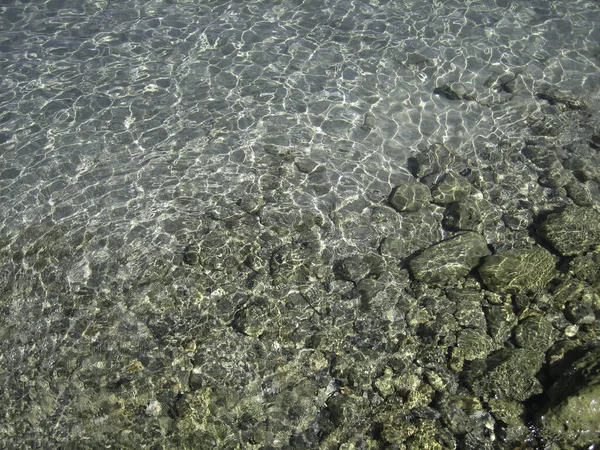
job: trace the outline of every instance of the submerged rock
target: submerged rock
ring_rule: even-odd
[[[471,366],[470,373],[465,373],[465,380],[475,394],[486,399],[511,399],[519,401],[524,401],[530,397],[542,392],[542,385],[536,377],[537,372],[541,369],[545,359],[544,354],[533,350],[515,348],[511,349],[506,348],[498,350],[483,361],[479,360],[479,364]]]
[[[468,100],[470,101],[476,99],[473,95],[467,92],[465,88],[461,85],[457,83],[453,83],[452,85],[446,84],[435,88],[433,92],[436,94],[449,100]]]
[[[495,346],[493,341],[483,329],[475,329],[465,328],[458,333],[457,338],[457,347],[461,349],[465,360],[468,361],[484,358],[493,351]]]
[[[390,208],[387,208],[398,217],[398,226],[382,239],[379,250],[380,254],[385,257],[392,257],[400,260],[404,259],[420,250],[428,247],[441,240],[443,236],[441,224],[442,218],[441,208],[424,208],[419,211],[408,214],[398,214]]]
[[[395,187],[392,192],[389,198],[390,203],[398,212],[405,212],[418,211],[431,200],[431,195],[428,187],[415,180],[414,181]]]
[[[552,325],[548,319],[542,315],[533,315],[526,318],[516,326],[513,332],[514,339],[517,346],[540,352],[545,352],[554,342],[557,338],[559,333]]]
[[[580,255],[572,259],[568,264],[568,269],[569,273],[574,275],[577,279],[585,281],[592,285],[600,284],[600,253],[591,253],[591,252],[584,255]]]
[[[367,276],[380,274],[384,269],[385,264],[382,258],[378,255],[353,255],[339,262],[334,268],[335,273],[342,279],[356,283]]]
[[[517,294],[523,292],[534,292],[543,288],[555,275],[555,258],[550,252],[536,245],[536,247],[511,250],[486,257],[483,263],[478,270],[483,282],[490,291],[501,293]]]
[[[490,254],[486,241],[479,234],[472,232],[466,232],[436,244],[426,249],[421,253],[415,256],[409,263],[409,268],[414,278],[429,284],[445,284],[449,282],[455,282],[464,277],[479,264],[482,257]]]
[[[463,230],[480,231],[489,225],[495,223],[500,219],[501,215],[491,203],[487,200],[473,196],[470,196],[462,200],[454,202],[450,204],[446,212],[443,223],[447,227],[452,229]]]
[[[544,394],[545,404],[536,416],[535,421],[539,429],[539,433],[548,444],[558,445],[558,448],[582,448],[600,442],[600,348],[594,348],[574,363],[563,374]]]
[[[512,329],[517,323],[517,318],[512,308],[512,305],[504,304],[499,305],[488,305],[484,308],[487,324],[487,331],[496,344],[501,344],[508,340],[511,337]]]
[[[472,187],[468,180],[462,176],[454,172],[448,172],[443,178],[432,190],[433,201],[438,204],[447,204],[464,199],[470,194]]]
[[[568,92],[559,91],[556,87],[549,85],[544,85],[539,87],[535,93],[536,97],[548,101],[549,104],[557,107],[560,111],[577,110],[587,109],[587,106],[584,100],[580,99]]]
[[[418,153],[413,157],[409,158],[409,167],[414,176],[420,179],[427,178],[435,175],[444,173],[450,170],[460,173],[468,167],[464,159],[441,143],[435,143]]]
[[[575,206],[569,206],[561,212],[550,214],[546,220],[540,227],[540,235],[545,239],[557,250],[564,256],[576,255],[584,253],[590,250],[594,250],[600,248],[600,213],[590,208]]]

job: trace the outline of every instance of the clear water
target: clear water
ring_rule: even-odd
[[[188,311],[204,311],[218,323],[230,320],[214,298],[249,291],[232,272],[187,267],[181,258],[185,247],[210,230],[230,230],[221,258],[271,232],[279,243],[292,242],[294,230],[286,234],[284,217],[317,217],[327,231],[318,231],[319,252],[330,252],[330,260],[370,248],[386,231],[368,229],[369,208],[384,202],[393,187],[408,179],[408,156],[434,142],[443,142],[476,166],[480,153],[493,151],[501,140],[520,139],[528,134],[528,120],[547,111],[535,91],[549,85],[586,101],[593,115],[600,110],[600,17],[597,1],[348,1],[138,1],[3,1],[0,6],[0,259],[2,270],[1,379],[4,405],[10,405],[0,435],[9,440],[21,435],[61,442],[89,433],[90,424],[113,419],[95,400],[93,392],[108,391],[112,376],[137,360],[149,371],[137,392],[139,406],[161,397],[189,366],[176,367],[182,342],[193,338],[198,325]],[[451,101],[433,92],[443,84],[465,92],[470,100]],[[283,232],[255,214],[252,204],[281,215]],[[289,295],[267,282],[251,289],[264,295]]]

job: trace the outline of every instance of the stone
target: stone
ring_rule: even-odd
[[[512,349],[504,348],[493,353],[479,366],[475,368],[475,374],[468,374],[465,380],[471,387],[475,394],[484,398],[509,399],[524,401],[532,396],[543,392],[542,385],[536,377],[545,360],[544,354],[537,351],[517,348]]]
[[[193,243],[186,246],[183,252],[183,260],[186,264],[194,266],[198,264],[200,260],[200,255],[199,257],[200,249],[199,244]]]
[[[457,345],[463,352],[464,359],[467,361],[484,358],[495,349],[494,341],[488,336],[484,330],[478,329],[471,329],[467,328],[459,331],[457,338]]]
[[[539,234],[546,240],[563,256],[577,255],[600,248],[600,213],[593,209],[571,205],[560,212],[550,214],[540,227]]]
[[[534,136],[550,136],[554,137],[559,135],[563,129],[563,127],[559,119],[555,117],[547,115],[543,115],[539,116],[533,116],[529,118],[528,125],[530,130]]]
[[[463,173],[467,168],[466,162],[461,157],[441,143],[434,143],[427,148],[422,150],[408,160],[409,168],[415,177],[420,179],[447,172],[449,170],[453,170],[458,173]]]
[[[526,318],[516,326],[513,333],[516,344],[520,347],[540,352],[544,352],[553,345],[559,335],[558,331],[554,328],[548,319],[541,315],[534,315]]]
[[[589,207],[593,206],[595,202],[592,197],[591,193],[587,185],[575,180],[573,180],[565,185],[569,198],[578,206],[585,207]]]
[[[382,256],[398,259],[403,259],[440,241],[443,237],[441,224],[442,218],[441,208],[424,208],[419,211],[408,214],[397,214],[391,207],[390,210],[399,218],[398,225],[387,236],[382,239],[380,246],[379,251]]]
[[[600,160],[600,155],[597,155],[598,152],[589,153],[589,145],[574,145],[569,148],[570,151],[567,157],[562,162],[565,169],[570,170],[577,179],[582,182],[586,182],[592,180],[597,182],[600,181],[600,171],[598,168]]]
[[[453,85],[446,84],[435,88],[433,92],[436,94],[449,100],[474,100],[475,98],[472,94],[468,93],[464,87],[457,83],[451,84]]]
[[[533,142],[527,143],[522,152],[525,157],[540,168],[548,170],[552,169],[556,174],[556,171],[564,171],[564,170],[557,156],[559,150],[555,144],[550,142],[544,142],[544,140],[536,140]]]
[[[568,268],[569,274],[571,274],[580,280],[585,281],[592,285],[600,283],[600,253],[594,253],[590,252],[584,255],[578,255],[568,262]]]
[[[425,185],[415,180],[414,181],[395,187],[392,192],[389,198],[389,203],[399,212],[406,212],[417,211],[430,202],[431,196],[429,188]]]
[[[315,274],[321,260],[320,250],[320,244],[317,237],[313,236],[309,233],[304,233],[303,235],[299,235],[297,240],[291,244],[287,244],[277,249],[273,252],[269,261],[269,269],[275,285],[280,285],[292,282],[307,281],[311,275]]]
[[[535,420],[540,435],[547,443],[553,443],[561,448],[584,448],[600,442],[600,348],[596,347],[588,350],[582,357],[578,359],[568,368],[560,376],[544,393],[543,405],[536,415]]]
[[[572,180],[572,175],[566,170],[563,167],[559,161],[554,161],[549,164],[547,169],[543,173],[537,181],[542,185],[550,188],[557,189],[566,185]]]
[[[444,226],[451,229],[460,230],[480,231],[485,227],[496,222],[500,219],[501,215],[491,203],[487,200],[473,196],[469,196],[462,200],[451,203],[447,208],[443,222]]]
[[[385,264],[382,258],[378,255],[354,255],[344,259],[337,264],[334,269],[337,275],[342,279],[356,283],[367,276],[380,274],[384,269]]]
[[[557,107],[560,111],[577,110],[584,110],[588,108],[584,100],[577,98],[571,93],[562,91],[551,85],[544,85],[537,88],[535,94],[537,98],[548,101],[549,104]]]
[[[431,284],[442,285],[448,282],[456,282],[465,276],[480,263],[481,258],[490,254],[487,244],[483,237],[473,232],[466,232],[431,246],[415,256],[409,263],[409,269],[415,279]]]
[[[454,172],[447,172],[440,182],[433,188],[431,193],[434,203],[441,204],[449,204],[453,202],[462,200],[470,194],[472,187],[468,180],[464,177]]]
[[[456,311],[454,315],[458,324],[462,327],[467,328],[475,328],[486,329],[486,319],[482,308],[483,298],[481,291],[460,289],[462,290],[453,290],[448,293],[448,298],[456,303]]]
[[[593,308],[589,305],[581,301],[577,300],[568,302],[565,306],[564,314],[567,320],[572,323],[578,325],[589,325],[595,322],[596,319]]]
[[[514,313],[511,305],[501,304],[497,305],[489,305],[484,308],[487,324],[487,329],[488,333],[496,343],[501,344],[507,341],[511,337],[512,329],[517,323],[517,318]]]
[[[478,270],[484,284],[491,292],[515,294],[530,292],[535,292],[544,288],[549,281],[555,276],[555,269],[556,259],[551,253],[539,246],[529,248],[515,249],[486,257]]]

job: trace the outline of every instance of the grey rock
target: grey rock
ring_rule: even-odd
[[[384,269],[385,264],[382,258],[378,255],[353,255],[339,262],[335,268],[336,274],[345,280],[354,282],[356,283],[367,276],[380,274]]]
[[[591,144],[596,147],[600,147],[600,131],[595,131],[592,135],[590,139]],[[2,142],[1,139],[0,142]]]
[[[207,269],[212,270],[222,270],[240,265],[250,253],[251,255],[253,244],[242,241],[240,237],[231,234],[225,231],[213,230],[202,237],[198,244],[198,258],[197,262]],[[189,250],[186,253],[188,259],[192,259],[192,254]]]
[[[425,185],[415,180],[414,181],[395,187],[392,192],[389,198],[389,202],[397,211],[402,212],[418,211],[418,210],[431,201],[431,195],[428,187]]]
[[[455,83],[452,85],[446,84],[435,88],[433,92],[436,94],[449,100],[474,100],[474,96],[466,91],[466,89],[460,84]]]
[[[516,249],[486,257],[478,270],[483,282],[488,289],[494,292],[515,294],[523,292],[534,292],[543,288],[555,275],[555,269],[556,259],[551,253],[538,246],[530,248]]]
[[[562,124],[558,118],[548,115],[544,115],[540,117],[531,117],[528,124],[531,131],[534,135],[539,136],[558,136],[561,132],[563,128]]]
[[[302,158],[295,161],[296,166],[299,171],[306,174],[309,174],[318,169],[325,170],[324,166],[321,166],[316,162],[306,158]]]
[[[317,237],[313,236],[309,233],[305,233],[292,243],[283,246],[274,251],[270,259],[269,266],[274,285],[279,285],[292,282],[308,280],[309,276],[315,272],[317,267],[321,261],[320,249],[320,244]]]
[[[571,301],[579,302],[583,296],[586,289],[586,283],[576,279],[571,278],[567,278],[552,288],[552,303],[555,308],[563,309],[565,304]]]
[[[562,169],[562,165],[561,165],[557,155],[559,151],[558,147],[551,143],[542,141],[537,143],[537,141],[532,143],[528,143],[522,151],[525,157],[537,166],[543,169],[552,170],[556,173]]]
[[[543,173],[538,180],[541,185],[555,189],[559,188],[564,186],[572,180],[572,175],[566,170],[563,167],[558,161],[554,161],[556,162],[551,163],[547,169]]]
[[[193,243],[186,246],[183,252],[183,260],[186,264],[194,266],[198,264],[200,260],[200,249],[199,244]]]
[[[576,277],[577,279],[588,282],[593,285],[600,282],[600,253],[594,253],[590,252],[583,255],[579,255],[573,258],[569,263],[568,267],[569,273]]]
[[[452,229],[463,230],[480,231],[490,224],[494,224],[499,220],[501,215],[499,211],[487,200],[473,196],[469,196],[462,200],[450,204],[446,212],[443,222],[444,226]]]
[[[538,88],[534,94],[540,99],[545,100],[551,105],[556,106],[560,111],[575,110],[583,110],[587,109],[586,103],[581,99],[577,98],[570,93],[561,91],[551,85],[545,85]]]
[[[433,201],[438,204],[447,204],[464,199],[470,194],[472,187],[468,180],[455,172],[448,172],[437,185],[433,188],[431,193],[433,198]]]
[[[467,168],[465,161],[457,154],[449,149],[444,145],[439,143],[435,143],[430,146],[409,159],[409,166],[413,174],[419,179],[436,174],[442,174],[450,170],[460,173]]]
[[[600,213],[593,209],[576,206],[569,206],[562,211],[550,214],[541,226],[539,232],[541,236],[545,239],[557,250],[564,256],[575,255],[581,254],[600,247]]]
[[[571,148],[571,152],[563,162],[564,168],[570,170],[575,177],[582,182],[586,182],[590,180],[600,181],[600,171],[599,167],[600,157],[596,152],[590,153],[589,146],[584,146],[583,150],[580,146],[576,145]]]
[[[566,304],[564,312],[566,319],[570,322],[577,325],[588,325],[593,323],[596,321],[596,317],[594,313],[593,308],[589,305],[580,301],[571,301]]]
[[[479,264],[482,257],[490,254],[486,241],[479,234],[472,232],[466,232],[431,246],[413,258],[409,263],[409,268],[414,278],[429,284],[445,284],[449,282],[455,282],[464,277]]]
[[[533,212],[529,210],[519,210],[509,211],[502,216],[503,221],[509,229],[515,231],[519,230],[523,230],[529,227],[533,222]]]

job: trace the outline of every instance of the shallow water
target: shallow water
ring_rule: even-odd
[[[319,252],[330,252],[328,261],[370,247],[379,236],[360,222],[372,206],[384,203],[392,188],[411,178],[407,158],[434,143],[443,143],[465,159],[473,170],[503,142],[526,138],[532,118],[554,114],[555,108],[537,94],[549,86],[586,101],[590,113],[597,117],[600,106],[600,15],[593,1],[273,1],[48,1],[3,2],[0,10],[0,232],[3,295],[2,372],[5,400],[12,405],[9,422],[17,421],[20,406],[25,410],[43,401],[31,393],[28,406],[16,401],[37,380],[55,393],[53,407],[41,406],[37,418],[0,428],[7,439],[20,432],[66,440],[85,414],[72,405],[66,373],[85,373],[86,389],[108,384],[105,371],[96,378],[93,368],[117,354],[162,359],[168,346],[154,327],[165,310],[185,309],[193,296],[243,290],[227,275],[181,273],[183,250],[195,239],[245,211],[252,216],[260,207],[282,218],[235,223],[230,245],[236,249],[267,233],[283,236],[286,216],[297,225],[295,214],[315,215],[307,221],[329,221],[328,231],[317,233]],[[140,403],[159,396],[162,388],[145,386]],[[435,90],[447,85],[462,98],[451,100]],[[107,329],[95,337],[85,338],[98,323]],[[190,335],[195,326],[192,320],[178,331]],[[565,133],[555,136],[558,143],[578,137]],[[522,181],[517,175],[513,186],[516,194]],[[423,228],[426,218],[408,226]],[[574,125],[562,118],[565,129]]]

